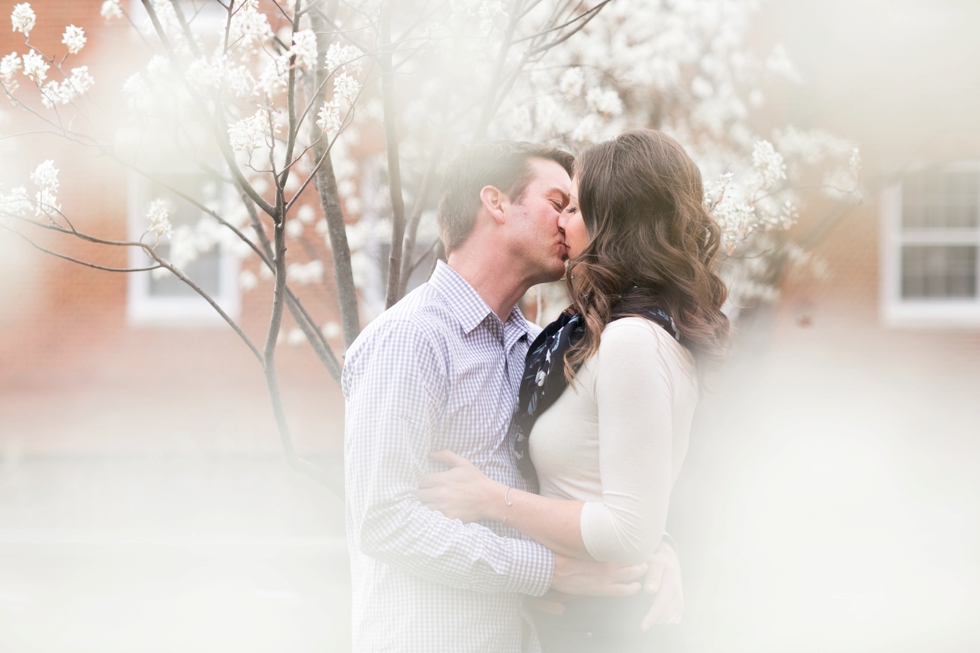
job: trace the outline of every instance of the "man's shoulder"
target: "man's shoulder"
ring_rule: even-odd
[[[451,330],[453,315],[440,293],[427,282],[411,292],[365,327],[352,344],[345,355],[344,376],[348,377],[362,366],[361,361],[373,358],[376,353],[387,360],[394,349],[399,353],[414,355],[424,352],[437,357]]]
[[[350,349],[348,355],[366,347],[370,347],[393,333],[405,334],[425,340],[435,337],[448,329],[452,313],[437,290],[427,283],[409,293],[401,300],[385,311],[368,325],[355,340]]]

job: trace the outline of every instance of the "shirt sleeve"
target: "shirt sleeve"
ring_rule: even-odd
[[[586,548],[595,559],[639,563],[648,559],[661,540],[666,522],[672,481],[672,385],[662,344],[649,326],[623,320],[604,331],[595,362],[595,394],[598,411],[600,474],[603,488],[601,502],[586,502],[581,513],[581,531]]]
[[[353,538],[362,553],[418,577],[441,584],[484,592],[515,592],[541,596],[550,587],[554,561],[552,552],[535,542],[503,537],[478,524],[465,524],[424,507],[415,496],[422,475],[426,472],[433,438],[446,403],[449,379],[445,360],[437,355],[432,343],[415,324],[405,321],[392,321],[382,325],[344,366],[346,405],[345,452],[348,527],[356,529]]]

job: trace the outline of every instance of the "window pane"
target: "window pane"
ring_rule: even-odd
[[[938,171],[932,170],[911,175],[903,181],[903,205],[902,228],[909,229],[975,228],[980,225],[980,174],[974,171]]]
[[[200,254],[195,261],[182,269],[188,277],[212,297],[220,292],[220,252],[213,249]],[[168,200],[170,207],[170,219],[175,231],[184,226],[194,229],[203,214],[199,208],[182,197],[161,186],[153,185],[151,192],[151,199],[164,198]],[[164,183],[201,203],[206,205],[213,202],[216,196],[216,188],[214,183],[202,175],[184,174],[159,175]],[[168,274],[160,278],[151,277],[149,292],[150,297],[182,297],[197,296],[196,292],[173,275]],[[165,258],[169,258],[169,244],[164,243],[157,246],[157,252]]]
[[[976,298],[977,254],[977,246],[903,246],[902,251],[902,298]]]

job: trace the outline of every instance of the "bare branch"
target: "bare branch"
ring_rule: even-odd
[[[391,14],[393,10],[393,3],[389,0],[383,9],[381,29],[382,46],[384,50],[380,58],[380,63],[383,71],[382,84],[383,108],[388,170],[388,179],[392,209],[392,230],[386,293],[386,307],[392,306],[399,298],[402,251],[405,226],[404,203],[402,187],[394,94],[394,74],[392,68],[392,49],[390,32]]]
[[[430,193],[435,183],[436,168],[441,158],[445,140],[445,130],[442,131],[443,136],[439,138],[423,176],[414,207],[412,213],[406,226],[402,256],[402,265],[398,295],[399,299],[404,296],[410,275],[417,265],[412,263],[418,227]]]

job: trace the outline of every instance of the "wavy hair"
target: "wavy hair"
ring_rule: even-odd
[[[591,241],[569,265],[566,281],[576,310],[584,316],[584,336],[565,355],[565,374],[570,380],[579,365],[598,351],[602,332],[614,311],[618,314],[639,315],[644,309],[657,307],[666,311],[673,319],[682,343],[694,354],[699,373],[723,359],[729,340],[730,321],[720,309],[727,298],[727,289],[716,271],[720,262],[720,230],[705,208],[701,172],[684,150],[673,138],[654,130],[632,130],[585,150],[576,161],[575,170],[578,181],[579,207]]]

